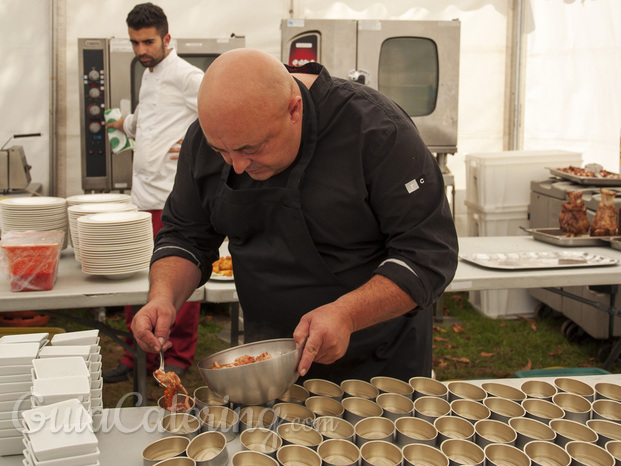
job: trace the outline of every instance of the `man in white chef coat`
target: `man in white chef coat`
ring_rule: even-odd
[[[141,210],[151,212],[154,236],[162,226],[160,218],[164,204],[173,186],[180,143],[189,126],[197,117],[197,95],[203,75],[203,71],[179,57],[174,49],[169,48],[171,37],[168,31],[167,17],[160,7],[151,3],[143,3],[135,6],[127,17],[129,36],[135,55],[146,69],[143,75],[139,95],[139,102],[134,112],[107,126],[121,130],[135,140],[131,200]],[[170,340],[174,344],[165,354],[166,370],[182,375],[193,362],[196,345],[200,302],[183,304],[176,318],[175,324],[171,329]],[[103,373],[104,382],[113,383],[126,380],[133,367],[133,357],[127,351],[119,366]],[[147,354],[147,369],[152,371],[159,367],[159,362],[153,354]],[[129,305],[125,310],[128,329],[134,314]]]

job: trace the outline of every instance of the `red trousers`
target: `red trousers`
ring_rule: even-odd
[[[172,347],[165,352],[165,363],[186,369],[193,364],[197,341],[197,332],[200,313],[200,302],[187,302],[181,307],[177,313],[175,322],[171,329],[170,337],[169,338],[172,343]],[[161,221],[161,210],[148,211],[152,214],[153,233],[154,237],[163,225]],[[157,354],[151,353],[146,353],[147,361],[147,371],[153,371],[159,367],[159,358]],[[133,317],[133,310],[132,306],[124,306],[127,329],[131,332],[131,324]],[[132,369],[134,363],[132,354],[126,351],[121,363],[126,365]],[[133,347],[133,338],[129,337],[125,341]]]

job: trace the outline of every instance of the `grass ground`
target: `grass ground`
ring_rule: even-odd
[[[437,379],[445,381],[459,379],[502,378],[513,377],[516,371],[557,367],[573,368],[602,367],[597,355],[609,342],[590,338],[586,335],[569,340],[562,335],[561,328],[565,320],[562,316],[553,314],[539,319],[494,320],[480,314],[472,307],[464,293],[450,293],[445,296],[445,319],[434,326],[434,349],[433,364]],[[196,362],[213,353],[230,346],[221,336],[228,324],[229,318],[225,307],[214,305],[202,308],[199,329],[199,341],[195,358]],[[133,380],[115,384],[105,384],[103,389],[104,407],[132,406]],[[124,349],[107,336],[101,335],[101,342],[104,370],[118,366]],[[181,380],[189,392],[204,384],[194,365]],[[115,328],[124,329],[125,322],[122,311],[113,312],[107,311],[106,323]],[[159,397],[163,395],[163,389],[155,386],[149,378],[147,385],[148,393],[147,405],[155,405]],[[48,326],[64,328],[69,331],[85,328],[60,318],[53,318]],[[621,368],[615,365],[612,372],[621,372]],[[88,315],[88,310],[79,311]]]

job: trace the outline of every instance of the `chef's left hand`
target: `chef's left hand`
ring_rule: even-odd
[[[298,367],[298,372],[302,377],[306,374],[313,362],[329,364],[341,358],[345,353],[349,344],[350,336],[353,330],[353,326],[346,309],[340,304],[334,302],[322,306],[309,312],[302,317],[293,333],[293,337],[299,350],[303,351]]]

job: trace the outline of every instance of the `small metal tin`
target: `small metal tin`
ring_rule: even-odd
[[[384,464],[388,464],[401,465],[403,460],[403,455],[401,449],[394,444],[384,441],[378,440],[374,440],[365,443],[360,449],[361,457],[361,466],[370,466]]]
[[[354,442],[355,430],[353,425],[344,419],[337,417],[323,416],[316,419],[313,424],[313,427],[322,434],[324,440],[335,439],[346,440],[353,443]]]
[[[375,440],[381,440],[393,443],[395,436],[395,425],[393,421],[384,417],[368,417],[355,424],[355,442],[358,447],[360,447],[367,442]]]
[[[414,402],[414,417],[420,418],[432,423],[438,418],[450,414],[450,404],[443,398],[427,396],[417,398]]]
[[[311,425],[315,418],[315,414],[305,406],[293,403],[278,403],[273,406],[274,411],[278,419],[278,423],[287,422],[293,422]]]
[[[434,379],[427,377],[413,377],[409,379],[409,384],[413,387],[414,391],[413,396],[415,400],[424,396],[431,396],[441,398],[448,401],[448,389],[446,385]]]
[[[227,442],[226,437],[220,432],[211,431],[202,433],[193,438],[187,446],[186,451],[187,456],[195,460],[198,466],[227,466],[229,458],[226,446]]]
[[[552,402],[552,397],[558,392],[556,387],[550,383],[542,380],[529,380],[522,383],[520,388],[527,396],[527,398],[541,399]]]
[[[311,448],[315,451],[317,447],[323,440],[321,433],[312,427],[304,424],[296,423],[283,423],[277,427],[276,431],[282,439],[284,445],[299,445]]]
[[[332,398],[321,396],[311,396],[305,400],[304,405],[315,414],[315,417],[328,416],[343,417],[344,409],[340,402]]]
[[[578,441],[572,441],[565,444],[565,449],[572,459],[572,466],[591,466],[595,464],[599,466],[615,466],[615,458],[605,449],[593,443]]]
[[[597,445],[604,447],[609,441],[621,441],[621,424],[612,421],[601,419],[592,419],[587,421],[586,425],[598,434],[598,438]]]
[[[232,466],[281,466],[274,458],[259,452],[248,450],[243,450],[236,453],[232,456],[231,461]]]
[[[448,382],[447,389],[448,387],[448,401],[451,402],[455,400],[464,399],[472,400],[480,402],[488,395],[481,387],[469,382],[459,381]]]
[[[616,422],[621,422],[621,402],[610,400],[600,399],[602,400],[597,400],[592,403],[592,419],[602,419],[611,421]]]
[[[342,400],[342,404],[344,409],[344,419],[354,425],[359,421],[367,417],[381,416],[383,413],[383,409],[375,402],[371,400],[355,397],[347,397]]]
[[[475,443],[483,448],[490,444],[503,444],[514,445],[517,437],[516,431],[510,425],[491,419],[484,419],[474,423],[475,433]]]
[[[322,466],[322,459],[316,451],[304,446],[291,444],[293,445],[285,445],[277,451],[277,459],[280,464],[285,465]]]
[[[239,418],[239,430],[242,432],[247,429],[254,428],[260,428],[273,429],[276,423],[277,417],[273,409],[261,406],[248,406],[240,409],[238,414]]]
[[[585,424],[591,417],[591,403],[585,398],[579,395],[567,392],[561,392],[553,396],[552,402],[563,409],[565,413],[564,419],[568,419]]]
[[[300,385],[294,384],[291,388],[281,395],[277,400],[279,402],[292,403],[299,404],[303,404],[304,402],[310,395],[307,389]]]
[[[597,442],[598,438],[598,434],[594,431],[585,425],[575,421],[567,419],[555,419],[550,422],[550,427],[556,434],[555,443],[564,448],[568,442],[573,441]]]
[[[343,394],[343,390],[340,386],[333,382],[327,380],[321,379],[308,379],[303,382],[304,388],[308,391],[310,395],[319,396],[323,396],[335,399],[337,401],[341,401]]]
[[[586,383],[576,379],[567,377],[559,377],[554,379],[553,383],[559,392],[566,392],[575,394],[586,398],[589,402],[593,402],[595,399],[595,392],[594,388],[590,385]]]
[[[417,466],[422,464],[430,466],[449,466],[449,459],[443,452],[438,449],[428,445],[422,444],[410,444],[403,447],[402,451],[404,459],[404,466]]]
[[[555,440],[556,434],[548,425],[540,421],[531,418],[523,417],[511,418],[508,423],[517,433],[517,437],[514,445],[522,450],[526,444],[532,441],[541,441],[552,442]]]
[[[518,466],[531,466],[531,459],[522,451],[512,445],[502,444],[489,444],[484,448],[484,452],[486,460],[486,466],[503,466],[507,465]]]
[[[414,389],[409,383],[395,378],[383,376],[378,376],[371,378],[370,383],[378,389],[382,393],[390,393],[399,394],[407,397],[413,400],[413,395]]]
[[[606,451],[612,455],[615,460],[615,462],[616,466],[619,466],[621,463],[621,441],[611,441],[607,443],[606,443],[605,447]]]
[[[187,437],[179,436],[170,436],[155,441],[146,446],[142,451],[143,465],[146,466],[152,466],[163,460],[183,455],[190,441]]]
[[[318,446],[317,451],[322,460],[324,466],[358,466],[360,459],[360,449],[354,444],[345,440],[339,439],[330,439],[324,441]]]
[[[379,394],[379,390],[374,386],[370,383],[362,380],[356,379],[350,379],[342,381],[340,385],[344,393],[344,396],[364,398],[374,400]]]
[[[488,397],[483,400],[483,404],[490,410],[490,419],[497,420],[506,423],[512,418],[519,417],[523,417],[526,413],[524,408],[516,402],[511,400],[497,397]]]
[[[411,398],[399,394],[391,393],[382,393],[376,397],[376,402],[383,410],[383,416],[393,421],[405,416],[409,417],[413,416],[414,404]]]
[[[466,465],[471,466],[483,466],[485,459],[485,455],[483,449],[475,443],[466,440],[458,439],[450,439],[443,442],[440,446],[441,451],[449,458],[449,465],[452,466]]]
[[[526,394],[521,390],[517,388],[505,384],[494,382],[486,382],[482,383],[481,387],[488,395],[488,397],[495,397],[502,398],[517,402],[519,403],[523,400],[527,398]]]
[[[554,443],[539,440],[535,440],[527,443],[524,447],[524,451],[531,460],[533,466],[548,466],[552,465],[563,466],[569,466],[572,462],[571,456],[561,447]]]
[[[469,421],[474,424],[477,421],[489,418],[491,414],[490,410],[483,404],[471,399],[456,399],[450,403],[452,413]]]
[[[191,413],[195,407],[195,403],[193,398],[188,395],[178,393],[173,399],[173,405],[183,405],[186,409],[173,411],[167,409],[165,396],[160,397],[157,403],[159,407],[167,413],[176,412],[187,412]]]
[[[158,462],[153,466],[196,466],[196,462],[192,459],[187,457],[174,457],[176,458],[171,458]]]
[[[440,446],[445,440],[452,439],[461,439],[470,441],[474,440],[475,431],[472,423],[461,417],[447,416],[442,416],[434,421],[434,427],[438,430],[437,445]]]
[[[243,431],[240,435],[240,441],[242,449],[256,451],[271,456],[275,458],[276,452],[283,444],[282,438],[276,432],[263,428],[251,428]]]
[[[603,399],[607,399],[615,401],[621,401],[621,385],[611,383],[603,382],[599,382],[594,385],[595,395],[595,400]]]
[[[403,447],[406,445],[416,443],[426,444],[431,446],[435,446],[438,434],[437,429],[429,422],[423,419],[411,417],[403,417],[395,420],[395,428],[396,442],[398,446]]]
[[[237,413],[229,408],[222,406],[208,406],[200,410],[198,417],[201,423],[201,431],[204,432],[213,431],[222,433],[225,437],[227,441],[232,441],[236,436],[239,430],[239,417]]]
[[[522,402],[522,406],[526,412],[525,417],[533,418],[549,425],[550,420],[563,418],[565,414],[564,410],[551,402],[540,399],[527,399]]]
[[[229,402],[225,398],[215,393],[210,387],[206,386],[202,386],[195,389],[193,393],[193,397],[195,402],[196,409],[199,411],[203,408],[207,406],[227,406]]]
[[[160,426],[165,436],[183,436],[191,439],[199,433],[201,425],[199,419],[188,413],[171,413],[164,416],[160,422]]]

